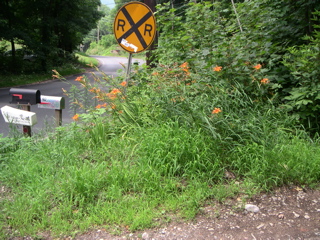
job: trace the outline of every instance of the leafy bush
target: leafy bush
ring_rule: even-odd
[[[112,46],[113,45],[117,44],[116,40],[113,34],[110,34],[102,36],[101,40],[100,40],[99,44],[105,47],[106,48],[108,48]]]
[[[281,2],[265,0],[261,1],[247,1],[237,4],[237,11],[241,28],[237,23],[235,14],[230,5],[223,4],[219,1],[212,3],[191,3],[183,7],[184,15],[166,3],[158,8],[158,19],[160,31],[165,37],[160,38],[157,51],[159,61],[165,65],[188,62],[192,71],[202,78],[212,79],[210,75],[212,67],[220,66],[224,69],[219,74],[221,82],[233,85],[243,85],[243,90],[251,99],[261,101],[260,97],[272,99],[279,104],[286,102],[290,106],[289,110],[296,114],[297,119],[301,119],[306,128],[315,130],[319,128],[316,112],[318,111],[318,88],[316,84],[318,62],[318,33],[312,38],[302,38],[306,28],[303,20],[296,22],[295,15],[300,15],[303,9],[296,10],[294,5],[286,6]],[[267,83],[267,85],[257,88],[252,82],[258,83]],[[302,6],[310,9],[314,7],[311,3],[306,3]],[[295,47],[310,41],[310,45]],[[288,51],[291,52],[285,58],[285,62],[281,61]],[[316,18],[309,22],[314,23],[319,22]],[[261,66],[260,70],[255,67]],[[212,19],[208,23],[207,19]]]
[[[320,52],[319,54],[320,46],[320,31],[316,31],[313,37],[306,37],[310,42],[310,44],[290,48],[289,51],[284,60],[284,64],[290,69],[293,79],[292,87],[289,91],[289,96],[285,97],[288,109],[309,129],[314,132],[318,130],[320,126],[319,118],[320,102]],[[320,11],[315,14],[320,15]]]

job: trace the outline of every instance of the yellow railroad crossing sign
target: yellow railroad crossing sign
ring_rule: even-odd
[[[139,2],[129,2],[120,8],[118,12],[114,21],[114,34],[119,45],[125,50],[130,53],[138,53],[143,51],[147,49],[152,43],[155,37],[156,33],[156,23],[155,18],[152,11],[146,4]]]

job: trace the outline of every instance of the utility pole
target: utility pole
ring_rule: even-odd
[[[147,66],[152,68],[156,66],[155,62],[154,61],[155,59],[153,55],[152,56],[152,51],[156,49],[157,48],[158,40],[158,36],[157,31],[154,40],[152,44],[146,52],[146,62]],[[144,3],[151,9],[153,13],[156,11],[156,0],[144,0]]]
[[[97,43],[99,43],[100,38],[100,34],[99,21],[100,21],[99,19],[97,26]],[[100,6],[98,6],[98,11],[100,11]]]

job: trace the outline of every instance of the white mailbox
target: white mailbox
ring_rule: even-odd
[[[41,98],[41,102],[42,103],[38,104],[38,108],[53,109],[60,110],[65,108],[65,101],[64,97],[50,96],[41,95],[40,98]]]
[[[7,106],[5,106],[1,108],[1,112],[4,118],[5,122],[10,123],[22,125],[27,126],[32,126],[36,124],[37,122],[37,118],[36,113],[18,109]]]

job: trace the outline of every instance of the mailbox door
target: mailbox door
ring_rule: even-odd
[[[39,90],[31,89],[13,88],[12,87],[9,91],[9,93],[12,97],[12,101],[9,103],[16,104],[24,104],[33,105],[37,104],[41,102],[40,96],[40,92]]]

